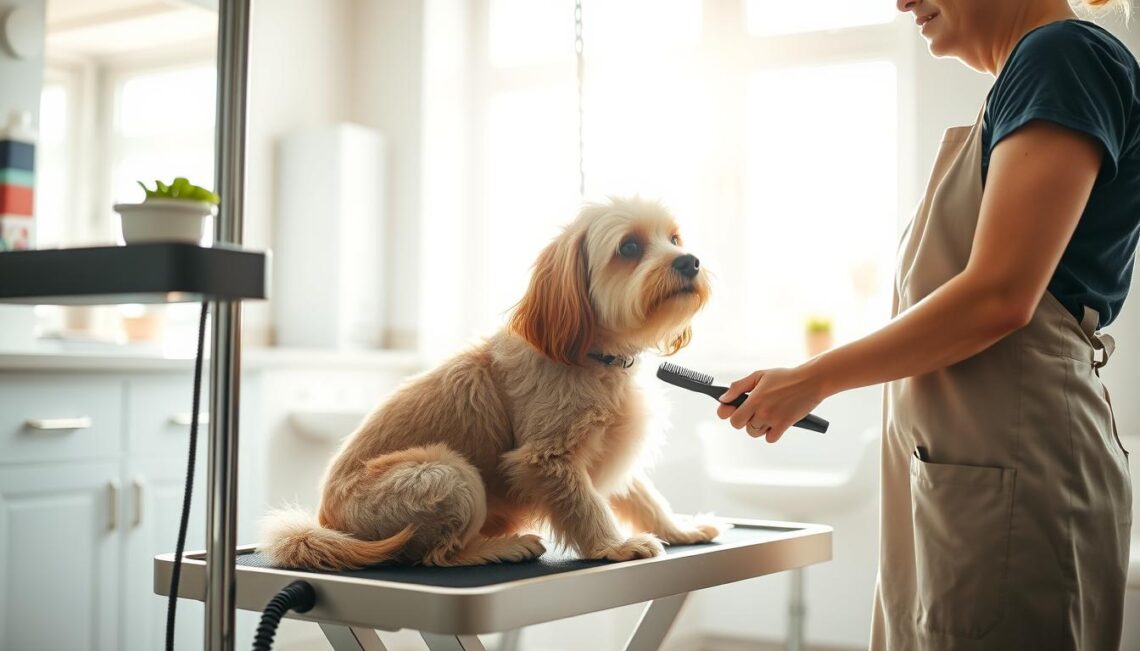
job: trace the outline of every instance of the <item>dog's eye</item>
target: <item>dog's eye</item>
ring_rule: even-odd
[[[641,245],[635,240],[627,240],[620,245],[619,250],[620,255],[625,258],[635,258],[639,256],[641,252]]]
[[[672,244],[676,246],[680,246],[680,239],[678,235],[674,234],[672,236],[670,240]]]

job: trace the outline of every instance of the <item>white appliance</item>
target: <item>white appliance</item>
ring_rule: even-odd
[[[384,301],[381,263],[385,216],[385,141],[379,132],[350,123],[295,132],[281,139],[278,151],[273,300],[277,344],[282,346],[337,349],[376,348],[384,341]]]

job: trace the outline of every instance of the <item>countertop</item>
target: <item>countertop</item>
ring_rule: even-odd
[[[0,371],[100,371],[123,372],[180,370],[192,368],[194,358],[178,355],[164,355],[160,349],[149,346],[102,344],[67,344],[56,341],[43,341],[30,348],[8,351],[0,350]],[[374,369],[416,371],[422,367],[420,356],[414,351],[380,350],[346,350],[251,347],[242,350],[242,367],[246,369],[295,368],[357,369],[362,370]]]

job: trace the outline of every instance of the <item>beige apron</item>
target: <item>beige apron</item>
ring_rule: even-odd
[[[874,607],[871,646],[872,650],[1061,650],[1114,651],[1119,647],[1131,520],[1131,489],[1126,450],[1121,447],[1108,395],[1098,374],[1113,349],[1112,339],[1095,333],[1097,314],[1088,308],[1081,324],[1047,291],[1029,325],[975,356],[939,371],[889,384],[885,399],[887,418],[882,447],[880,566]],[[903,239],[896,288],[894,314],[911,307],[963,270],[969,258],[981,205],[982,118],[975,126],[948,129],[924,197]]]

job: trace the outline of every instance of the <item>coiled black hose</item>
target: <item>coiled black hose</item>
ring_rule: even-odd
[[[202,302],[200,310],[193,381],[192,406],[188,456],[183,498],[167,607],[165,646],[166,651],[174,651],[175,617],[183,556],[192,497],[199,424],[200,400],[206,319],[208,312],[208,302]]]
[[[264,609],[255,637],[253,645],[253,651],[270,651],[279,624],[285,613],[291,610],[302,613],[308,611],[314,606],[316,599],[316,592],[309,583],[302,581],[295,581],[277,593]]]

